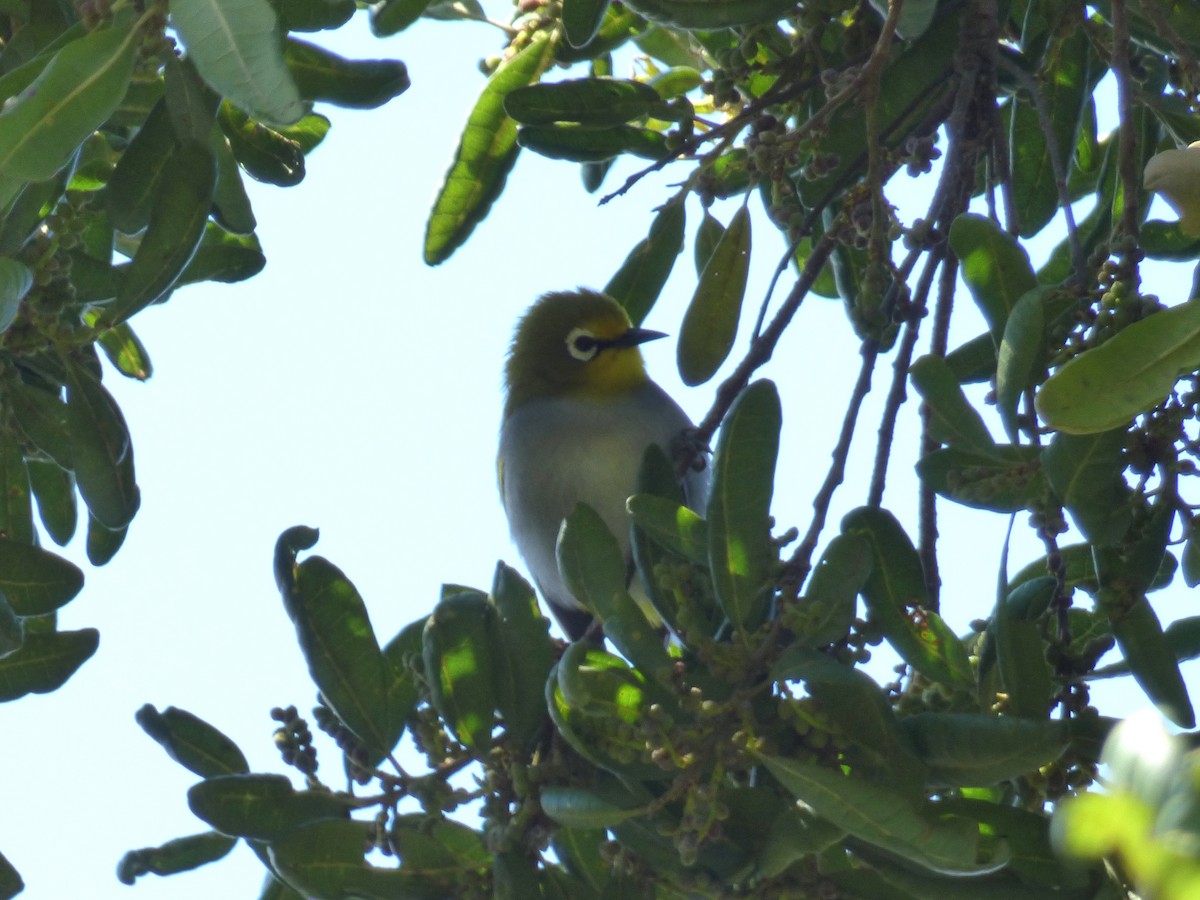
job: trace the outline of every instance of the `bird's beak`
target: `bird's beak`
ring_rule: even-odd
[[[667,337],[667,333],[635,327],[630,329],[613,339],[607,342],[607,346],[615,348],[630,348],[651,341]]]

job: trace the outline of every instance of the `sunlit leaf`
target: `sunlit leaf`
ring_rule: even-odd
[[[169,0],[171,22],[187,50],[189,57],[208,84],[252,116],[272,124],[285,125],[298,121],[304,113],[304,106],[284,60],[277,19],[269,0]]]
[[[1036,405],[1042,418],[1050,428],[1072,434],[1090,434],[1124,426],[1137,415],[1154,407],[1165,399],[1181,376],[1200,367],[1200,302],[1187,302],[1150,316],[1125,328],[1104,343],[1077,356],[1052,375],[1037,394]]]
[[[493,74],[471,113],[455,154],[455,158],[437,195],[427,223],[423,256],[427,264],[436,265],[444,261],[466,240],[499,195],[519,150],[516,140],[517,125],[504,111],[504,99],[511,91],[537,81],[552,61],[556,41],[544,32],[539,32],[524,49]]]

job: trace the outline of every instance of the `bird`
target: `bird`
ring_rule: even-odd
[[[556,543],[562,522],[581,501],[592,507],[616,537],[632,572],[630,526],[625,500],[634,492],[645,449],[656,443],[671,459],[673,450],[695,430],[691,420],[670,395],[648,376],[640,348],[643,343],[667,337],[664,333],[634,326],[621,304],[605,294],[584,288],[543,294],[517,323],[504,368],[505,396],[497,461],[501,499],[514,541],[538,589],[568,639],[576,641],[588,633],[594,618],[572,594],[557,568]],[[701,511],[707,495],[707,472],[691,467],[681,481],[687,505]],[[630,592],[646,606],[641,585],[633,584]]]

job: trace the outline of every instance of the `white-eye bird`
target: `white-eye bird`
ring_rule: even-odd
[[[498,464],[501,497],[514,540],[539,590],[569,639],[576,640],[588,630],[593,618],[568,590],[557,567],[556,542],[562,522],[581,501],[595,509],[619,542],[627,560],[631,559],[627,498],[635,492],[638,472],[647,447],[656,443],[672,459],[672,449],[694,426],[676,402],[647,375],[639,345],[666,335],[633,326],[624,309],[609,296],[583,289],[576,291],[544,294],[518,322],[505,367],[506,400],[500,434]],[[707,472],[690,470],[683,485],[688,506],[702,510],[707,490]],[[636,599],[645,597],[640,585],[630,585]]]

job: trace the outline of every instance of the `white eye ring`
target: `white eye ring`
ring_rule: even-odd
[[[588,362],[595,358],[601,346],[600,341],[590,332],[583,328],[575,328],[567,335],[566,344],[568,352],[572,357],[582,362]]]

